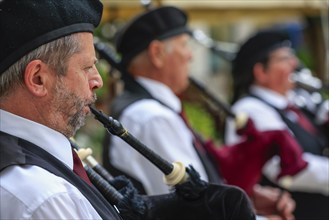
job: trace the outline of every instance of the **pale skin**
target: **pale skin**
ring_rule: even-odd
[[[68,137],[73,136],[78,128],[83,125],[84,119],[90,112],[89,105],[95,102],[95,96],[94,91],[98,88],[102,87],[103,83],[101,78],[95,66],[97,61],[93,43],[93,35],[90,33],[78,33],[81,44],[80,51],[72,56],[69,60],[66,75],[61,77],[57,77],[53,70],[45,63],[40,60],[32,60],[26,67],[24,73],[24,83],[16,88],[5,98],[1,102],[1,108],[9,112],[44,125],[61,133]]]

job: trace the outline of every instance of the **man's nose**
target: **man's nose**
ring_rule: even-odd
[[[103,81],[101,77],[101,76],[96,68],[95,67],[95,71],[94,73],[89,81],[90,89],[93,90],[101,88],[103,85]]]

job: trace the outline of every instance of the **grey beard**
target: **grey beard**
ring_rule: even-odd
[[[75,135],[75,134],[81,127],[85,125],[85,119],[87,115],[84,114],[83,109],[85,105],[86,102],[78,99],[76,99],[76,101],[74,104],[74,106],[79,107],[76,109],[79,109],[74,115],[69,118],[68,125],[71,129],[70,128],[72,135],[71,133],[71,137]],[[89,105],[95,103],[96,99],[97,99],[96,94],[94,94],[92,100],[92,102],[87,105]]]

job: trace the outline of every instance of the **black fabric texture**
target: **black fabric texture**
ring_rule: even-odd
[[[116,38],[116,48],[118,52],[121,56],[121,63],[125,65],[135,56],[149,45],[152,40],[161,40],[178,35],[184,33],[192,33],[186,25],[187,21],[187,17],[186,13],[179,9],[175,7],[169,6],[162,6],[164,7],[155,8],[145,12],[135,17],[117,33]]]
[[[64,36],[79,32],[93,32],[94,28],[99,24],[102,15],[103,5],[99,0],[46,0],[2,0],[0,4],[0,74],[22,57],[29,52],[44,44]]]
[[[144,219],[169,220],[179,220],[183,219],[194,220],[199,220],[203,219],[210,220],[250,220],[255,219],[255,215],[248,199],[244,192],[240,189],[232,186],[208,184],[206,190],[204,190],[202,195],[196,199],[186,199],[180,196],[176,193],[172,193],[163,195],[144,197],[145,201],[148,206],[148,211]]]

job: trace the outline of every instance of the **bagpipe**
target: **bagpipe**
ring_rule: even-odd
[[[192,166],[186,167],[180,162],[170,163],[158,155],[139,141],[132,135],[116,120],[111,117],[107,116],[92,106],[89,107],[97,120],[102,123],[108,132],[119,137],[140,153],[165,174],[165,182],[172,187],[173,191],[167,194],[151,196],[144,195],[140,195],[129,180],[123,176],[113,177],[92,157],[92,151],[89,149],[81,149],[75,142],[71,140],[72,146],[77,150],[78,154],[82,161],[88,176],[95,187],[101,192],[108,202],[117,207],[122,218],[131,220],[146,219],[172,220],[179,219],[237,219],[254,219],[255,215],[252,207],[246,194],[240,189],[232,186],[211,184],[201,180],[199,174],[194,170]]]
[[[192,77],[189,77],[190,83],[198,89],[202,94],[230,117],[234,118],[236,126],[237,133],[245,138],[243,142],[233,145],[216,146],[212,141],[203,141],[203,146],[214,162],[217,169],[220,174],[224,179],[226,184],[234,185],[239,187],[246,191],[249,196],[252,195],[253,187],[260,180],[262,173],[262,169],[266,162],[274,156],[279,155],[281,159],[281,171],[277,178],[290,177],[295,175],[306,167],[307,163],[302,158],[302,151],[297,142],[296,143],[287,130],[269,131],[261,132],[256,129],[251,119],[244,114],[237,114],[233,112],[227,104],[212,95],[202,84]],[[101,58],[105,59],[111,66],[120,72],[124,72],[116,57],[116,53],[105,42],[97,41],[95,45],[96,50]],[[283,178],[281,182],[287,182]],[[163,173],[169,174],[168,170]]]
[[[240,143],[228,145],[216,146],[211,140],[202,142],[204,147],[217,166],[217,168],[222,176],[228,184],[239,186],[246,191],[248,195],[252,195],[254,185],[258,183],[261,178],[262,173],[262,169],[266,162],[276,155],[280,156],[280,164],[281,170],[277,177],[285,187],[289,187],[287,180],[301,171],[308,165],[302,158],[302,150],[297,142],[291,136],[290,131],[283,130],[257,131],[252,120],[242,113],[234,113],[227,104],[214,97],[203,85],[191,77],[190,82],[200,90],[200,91],[229,117],[234,119],[237,134],[241,136],[243,140]]]

